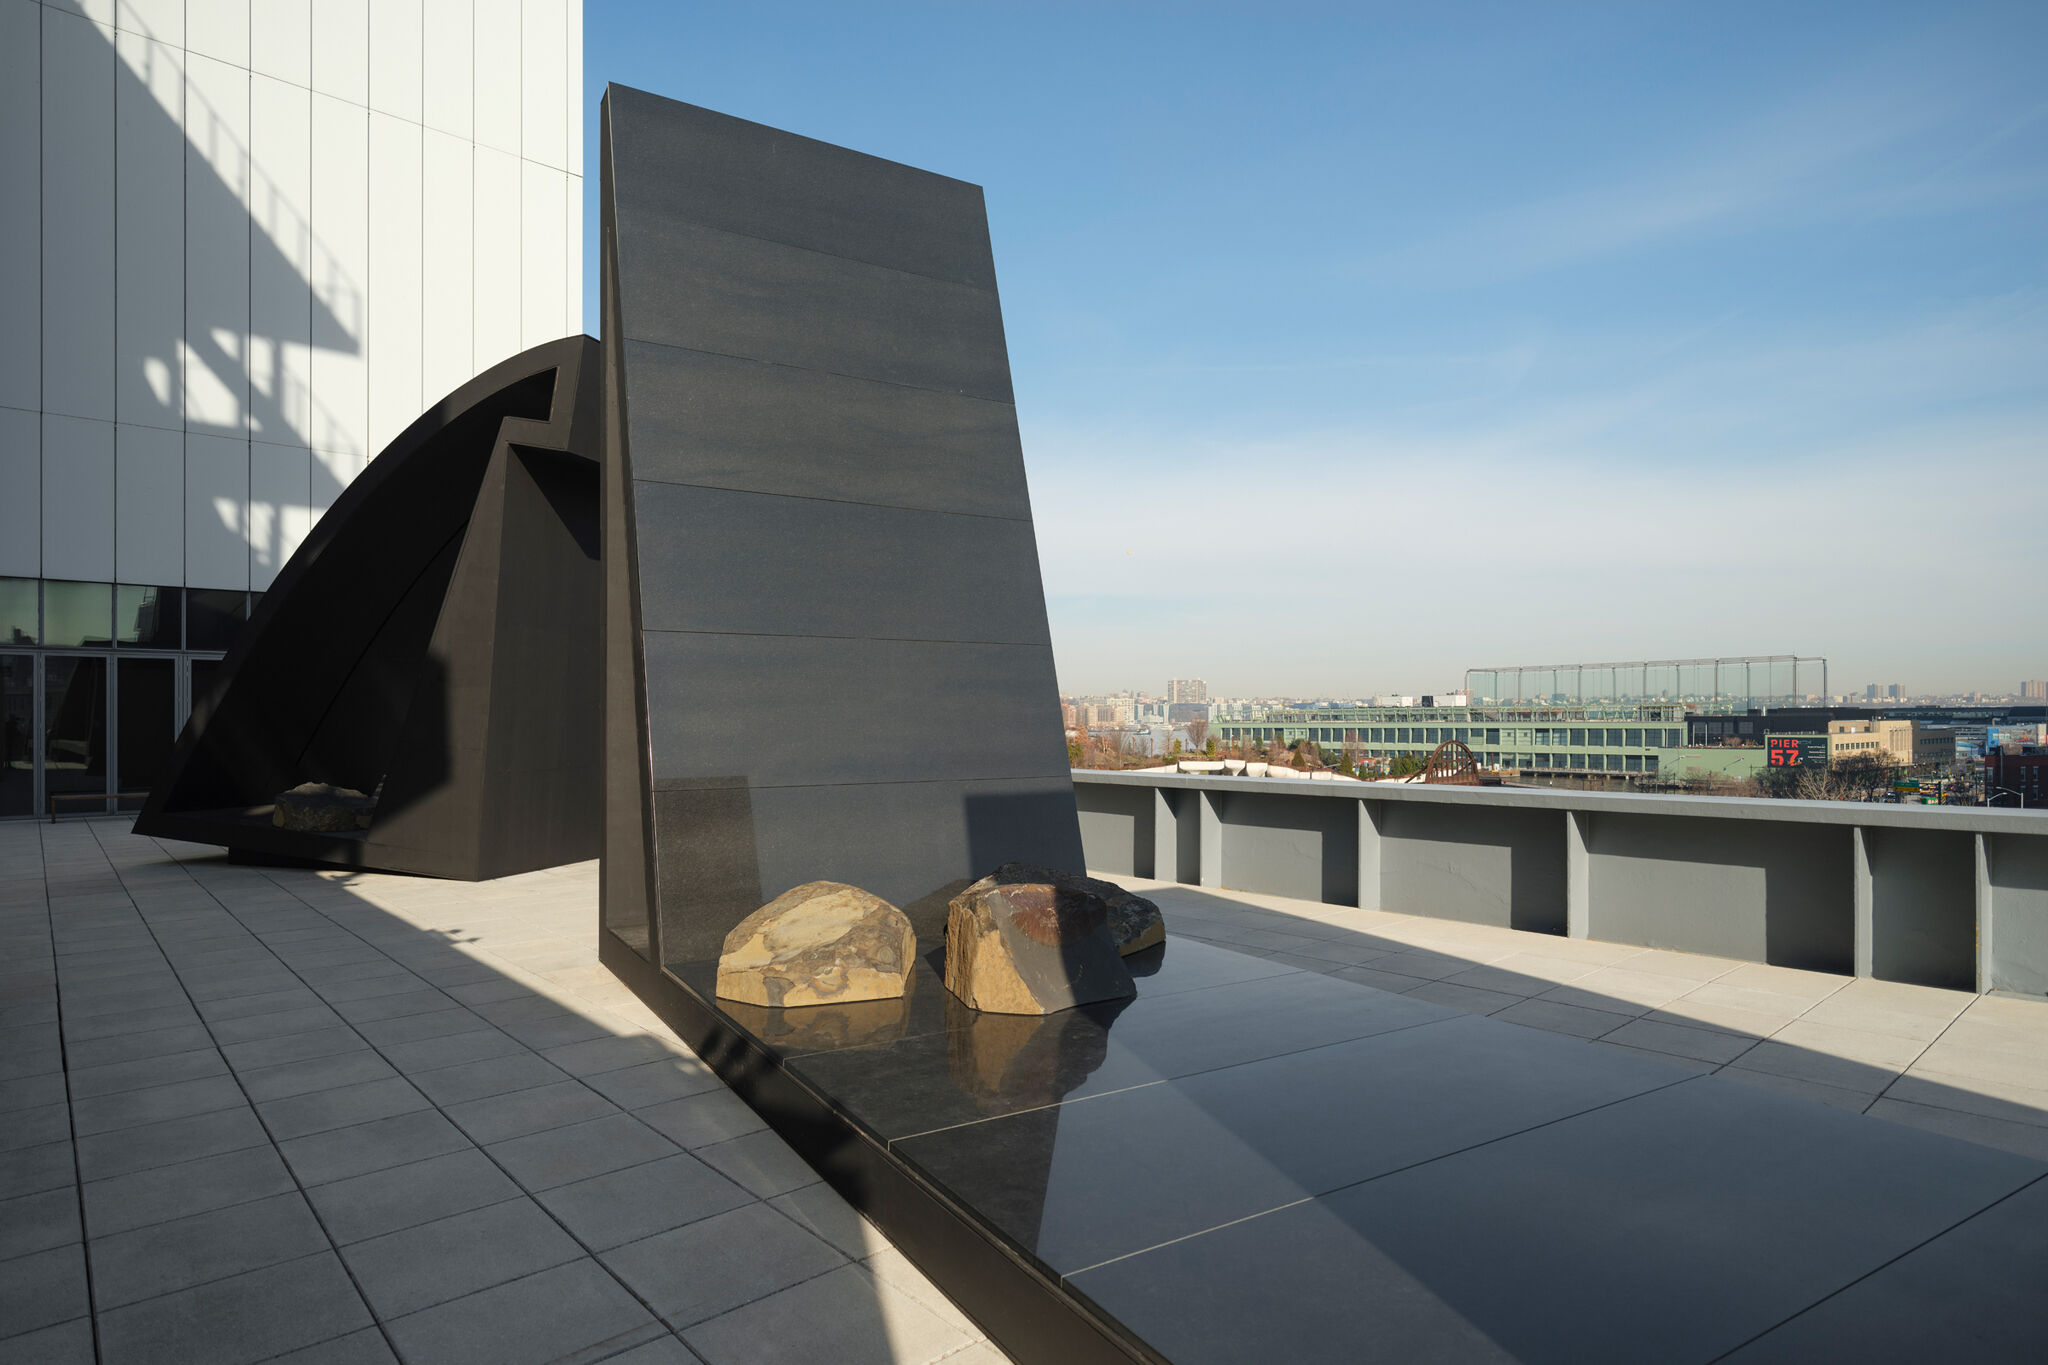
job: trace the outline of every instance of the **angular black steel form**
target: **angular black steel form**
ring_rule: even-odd
[[[601,835],[598,605],[602,595],[597,511],[602,410],[597,342],[579,335],[535,347],[484,372],[415,421],[340,495],[267,593],[223,665],[215,698],[197,698],[169,770],[136,820],[136,832],[227,846],[238,853],[476,880],[596,857]],[[311,780],[380,794],[370,826],[359,833],[305,833],[272,826],[275,794]]]
[[[602,153],[605,452],[607,819],[603,899],[610,930],[658,966],[714,957],[731,926],[780,891],[819,877],[855,883],[904,907],[922,937],[938,935],[950,893],[1008,859],[1078,869],[1082,855],[982,195],[979,187],[616,85],[605,96]]]

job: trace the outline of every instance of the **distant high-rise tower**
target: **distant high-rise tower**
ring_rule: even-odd
[[[2021,691],[2022,698],[2026,700],[2039,700],[2048,701],[2048,679],[2042,680],[2026,680],[2022,682]]]
[[[1168,703],[1205,703],[1210,699],[1205,679],[1173,679],[1168,683],[1167,698]]]
[[[1903,698],[1902,684],[1893,683],[1887,686],[1887,698],[1893,700],[1899,700]]]
[[[1874,683],[1868,685],[1866,689],[1866,700],[1874,701],[1879,699],[1879,686]]]

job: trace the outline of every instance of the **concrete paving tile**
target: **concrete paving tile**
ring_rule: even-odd
[[[1598,1009],[1610,1009],[1618,1012],[1639,1013],[1667,1004],[1695,989],[1699,983],[1686,979],[1633,970],[1627,965],[1600,968],[1568,984],[1554,988],[1542,997]]]
[[[681,1151],[676,1145],[629,1114],[615,1113],[603,1117],[495,1143],[487,1149],[492,1157],[528,1190],[537,1191],[661,1159]]]
[[[701,1359],[664,1327],[660,1336],[616,1355],[606,1357],[604,1365],[701,1365]]]
[[[1563,1001],[1539,997],[1506,1007],[1492,1016],[1504,1021],[1581,1038],[1597,1038],[1627,1022],[1631,1016],[1608,1010],[1588,1008]]]
[[[96,1365],[97,1355],[94,1346],[91,1318],[81,1317],[24,1335],[7,1338],[0,1346],[4,1346],[10,1365]]]
[[[680,1056],[586,1076],[585,1083],[624,1108],[637,1109],[665,1101],[723,1089],[722,1084],[708,1066],[691,1056]]]
[[[845,1264],[847,1260],[830,1246],[764,1204],[750,1204],[605,1253],[600,1259],[672,1326],[685,1327]]]
[[[71,1186],[0,1200],[0,1261],[82,1241],[76,1192]]]
[[[222,1075],[77,1100],[72,1105],[74,1130],[80,1137],[247,1105],[239,1086],[232,1077]]]
[[[706,1146],[766,1128],[766,1123],[738,1097],[722,1089],[664,1102],[634,1111],[642,1120],[687,1150]]]
[[[83,1250],[77,1243],[0,1261],[0,1339],[54,1326],[85,1314],[88,1310],[88,1293]],[[0,1351],[11,1358],[11,1347]]]
[[[252,1365],[298,1348],[332,1340],[373,1325],[373,1320],[334,1253],[326,1252],[215,1281],[101,1315],[100,1342],[104,1365]]]
[[[445,1107],[485,1097],[542,1087],[564,1081],[565,1075],[543,1057],[522,1050],[510,1055],[489,1058],[417,1073],[410,1079],[438,1104]]]
[[[1984,1075],[1966,1076],[1945,1071],[1923,1058],[1885,1093],[1894,1097],[1934,1103],[1961,1110],[2032,1123],[2048,1123],[2048,1090]]]
[[[1700,1002],[1696,996],[1690,994],[1640,1016],[1646,1020],[1686,1027],[1709,1029],[1752,1040],[1770,1036],[1797,1016],[1764,1014],[1732,1006]]]
[[[367,1328],[270,1358],[264,1365],[398,1365],[398,1358],[392,1351],[382,1331],[375,1328]]]
[[[1733,960],[1662,949],[1646,949],[1618,964],[1629,970],[1704,983],[1721,978],[1743,964]]]
[[[442,1009],[379,1020],[363,1021],[353,1026],[365,1039],[379,1047],[448,1036],[469,1031],[495,1028],[487,1020],[451,1003]]]
[[[429,1101],[404,1079],[395,1077],[262,1102],[257,1107],[274,1138],[279,1142],[330,1129],[346,1127],[429,1107]]]
[[[1489,1015],[1524,1001],[1524,996],[1459,984],[1459,977],[1428,982],[1404,992],[1412,997],[1458,1009],[1474,1014]]]
[[[64,1073],[59,1072],[18,1078],[0,1083],[0,1113],[40,1107],[66,1100],[66,1086]]]
[[[1424,983],[1429,978],[1386,971],[1373,966],[1339,968],[1332,975],[1361,984],[1396,993],[1402,993]]]
[[[532,989],[520,983],[508,979],[494,969],[489,979],[448,988],[447,994],[463,1004],[473,1006],[533,997]]]
[[[440,1036],[383,1045],[380,1049],[385,1057],[402,1072],[411,1075],[493,1058],[528,1053],[525,1045],[487,1024],[483,1029],[463,1031]]]
[[[331,1005],[339,1007],[344,1004],[431,989],[427,983],[403,968],[396,971],[383,972],[370,976],[316,985],[314,991]]]
[[[1899,1076],[1902,1068],[1876,1064],[1816,1051],[1810,1048],[1771,1039],[1762,1041],[1730,1065],[1730,1070],[1758,1071],[1875,1095]]]
[[[2048,1162],[2048,1126],[2013,1121],[1891,1098],[1889,1094],[1879,1098],[1864,1112],[1871,1116],[1924,1129]]]
[[[377,1237],[519,1197],[521,1190],[487,1156],[473,1148],[465,1149],[310,1188],[307,1195],[335,1244],[342,1245]]]
[[[230,1044],[220,1049],[234,1071],[244,1073],[366,1049],[368,1045],[353,1029],[338,1023],[330,1027]]]
[[[0,1153],[67,1139],[71,1133],[69,1103],[56,1103],[31,1108],[0,1113]]]
[[[644,1064],[683,1059],[694,1060],[683,1045],[674,1039],[646,1034],[633,1034],[619,1037],[608,1037],[551,1047],[545,1053],[549,1060],[570,1075],[589,1076]]]
[[[90,1040],[74,1040],[67,1044],[66,1055],[71,1068],[78,1070],[212,1048],[215,1040],[202,1024],[194,1023],[185,1026],[120,1035]]]
[[[534,1196],[588,1248],[601,1252],[750,1203],[750,1195],[720,1173],[685,1152],[543,1191]]]
[[[286,989],[199,1003],[199,1013],[210,1023],[247,1018],[290,1010],[309,1009],[324,1003],[310,990],[300,985]]]
[[[620,1112],[616,1106],[579,1082],[571,1080],[534,1089],[492,1096],[449,1106],[445,1112],[478,1144],[489,1145],[515,1137],[582,1122]]]
[[[1773,1020],[1772,1030],[1803,1014],[1819,1002],[1811,997],[1764,989],[1732,985],[1724,978],[1696,987],[1683,997],[1688,1006],[1706,1006],[1741,1010],[1746,1015]]]
[[[1864,1112],[1875,1099],[1875,1095],[1866,1091],[1806,1080],[1790,1076],[1744,1069],[1738,1066],[1727,1066],[1715,1073],[1721,1078],[1859,1113]]]
[[[267,1144],[269,1140],[254,1111],[239,1099],[234,1105],[222,1109],[81,1137],[77,1144],[78,1167],[88,1182]]]
[[[766,1201],[776,1210],[825,1241],[847,1257],[857,1260],[892,1249],[889,1240],[841,1195],[824,1182],[816,1182],[778,1195]]]
[[[1604,1036],[1602,1041],[1721,1065],[1734,1060],[1755,1045],[1755,1041],[1726,1033],[1689,1027],[1642,1018],[1629,1021]]]
[[[1939,1037],[1942,1043],[1990,1052],[2000,1052],[2025,1057],[2038,1057],[2048,1052],[2048,1029],[1994,1015],[1980,1015],[1971,1010],[1949,1023]]]
[[[70,1091],[74,1100],[94,1096],[116,1094],[171,1083],[227,1074],[228,1067],[218,1051],[209,1046],[202,1049],[81,1069],[74,1067],[69,1074]]]
[[[56,999],[53,995],[47,998],[0,1005],[0,1026],[13,1026],[32,1023],[57,1021],[59,1013]],[[67,1028],[66,1037],[75,1036]]]
[[[309,1187],[416,1162],[447,1153],[467,1150],[473,1145],[444,1115],[430,1107],[281,1142],[278,1149],[302,1182]]]
[[[230,974],[202,974],[180,973],[181,981],[188,996],[201,1004],[232,999],[243,996],[265,995],[294,989],[302,984],[299,978],[280,965],[265,970],[241,972]]]
[[[357,1024],[449,1009],[455,1003],[442,992],[432,988],[421,988],[391,994],[333,1003],[332,1008],[344,1019]]]
[[[88,1180],[81,1192],[89,1231],[96,1238],[287,1193],[296,1186],[279,1153],[265,1144],[98,1180]]]
[[[53,1021],[0,1029],[0,1080],[10,1080],[37,1075],[61,1072],[64,1066],[64,1054],[57,1025]]]
[[[251,1100],[258,1103],[392,1078],[398,1074],[380,1055],[366,1048],[241,1072],[240,1079]]]
[[[914,1365],[937,1360],[971,1343],[974,1339],[860,1265],[846,1265],[693,1326],[683,1333],[686,1343],[710,1365],[736,1365],[764,1361],[802,1362],[815,1357],[818,1323],[833,1323],[833,1358],[844,1365]]]
[[[1915,1039],[1818,1022],[1809,1016],[1793,1021],[1772,1036],[1775,1041],[1854,1061],[1903,1070],[1924,1053],[1926,1045]]]
[[[1844,988],[1848,979],[1835,974],[1745,962],[1717,979],[1717,984],[1737,989],[1756,989],[1778,994],[1803,998],[1812,1004]]]
[[[554,1266],[580,1259],[584,1252],[545,1212],[521,1197],[344,1247],[342,1253],[370,1305],[382,1320],[389,1320]]]
[[[563,1009],[553,1013],[526,1017],[516,1017],[500,1021],[499,1028],[537,1050],[548,1049],[569,1044],[614,1036],[621,1024],[616,1026],[577,1010]]]
[[[596,1360],[667,1334],[637,1301],[594,1261],[583,1258],[392,1321],[387,1329],[407,1361],[454,1365],[543,1365],[558,1361]]]
[[[303,1198],[296,1191],[111,1235],[95,1235],[89,1246],[96,1303],[100,1312],[192,1286],[320,1252],[329,1244]]]
[[[1716,1070],[1718,1064],[1677,1054],[1640,1048],[1600,1039],[1594,1040],[1592,1045],[1641,1060],[1651,1061],[1698,1074],[1710,1074]]]
[[[228,1020],[212,1020],[208,1026],[217,1044],[224,1048],[249,1041],[275,1039],[310,1031],[321,1031],[344,1026],[344,1020],[323,1003],[303,1007]]]

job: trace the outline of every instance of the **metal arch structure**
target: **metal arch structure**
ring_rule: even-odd
[[[1442,742],[1429,754],[1421,771],[1407,779],[1433,785],[1483,785],[1478,762],[1467,746],[1461,741],[1450,739]]]

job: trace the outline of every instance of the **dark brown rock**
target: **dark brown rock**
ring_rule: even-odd
[[[916,955],[915,935],[908,919],[898,908],[858,887],[820,880],[791,889],[743,919],[725,938],[716,976],[717,996],[756,1005],[783,1007],[829,1005],[902,997]]]
[[[375,805],[374,799],[357,790],[321,783],[308,782],[277,795],[274,801],[272,822],[275,827],[304,832],[352,832],[368,828]]]
[[[1092,880],[1013,863],[972,885],[950,902],[946,939],[945,984],[954,995],[975,1009],[1002,1014],[1044,1014],[1095,1001],[1125,998],[1136,994],[1132,979],[1122,962],[1107,899],[1086,885]]]

